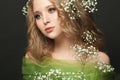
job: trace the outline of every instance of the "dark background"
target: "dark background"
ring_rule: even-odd
[[[25,18],[22,14],[21,10],[23,5],[24,5],[26,0],[2,0],[0,3],[0,80],[20,80],[21,78],[21,70],[22,58],[25,52],[26,42],[26,31]],[[106,54],[107,52],[111,60],[111,64],[115,67],[115,71],[118,73],[120,73],[120,35],[120,8],[120,0],[97,0],[99,1],[98,10],[99,8],[98,12],[96,12],[94,16],[97,24],[104,33],[105,33],[106,37]]]

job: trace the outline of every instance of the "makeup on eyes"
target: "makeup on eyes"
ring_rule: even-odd
[[[56,8],[54,7],[52,7],[48,9],[49,14],[50,13],[54,13],[56,10]]]
[[[41,17],[41,13],[39,11],[35,11],[37,12],[34,12],[34,18],[36,19],[40,19]]]
[[[56,11],[56,7],[52,5],[49,5],[47,6],[45,11],[51,14],[55,12]],[[42,12],[38,11],[35,11],[34,14],[34,18],[36,19],[40,19],[42,16]]]

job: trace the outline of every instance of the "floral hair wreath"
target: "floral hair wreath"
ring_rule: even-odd
[[[75,19],[76,15],[78,17],[80,17],[79,11],[80,13],[79,8],[80,5],[84,7],[84,10],[90,12],[88,13],[93,13],[98,10],[96,9],[97,1],[98,0],[81,0],[81,3],[76,4],[76,1],[80,2],[80,0],[63,0],[60,4],[63,8],[65,12],[67,12],[69,17],[71,18],[69,19]],[[28,11],[28,5],[30,1],[31,0],[28,0],[26,4],[23,8],[22,10],[23,14],[23,15],[27,15]],[[79,4],[79,5],[78,6],[78,4]]]

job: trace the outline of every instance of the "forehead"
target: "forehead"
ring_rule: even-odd
[[[41,10],[47,7],[47,6],[54,5],[48,0],[33,0],[33,9],[34,11]]]

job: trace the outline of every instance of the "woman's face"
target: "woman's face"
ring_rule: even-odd
[[[52,3],[48,0],[33,0],[33,7],[34,15],[36,22],[37,27],[38,27],[43,34],[49,38],[54,39],[58,37],[62,34],[62,31],[60,25],[60,21],[58,16],[58,12],[56,8],[53,4],[54,3]]]

